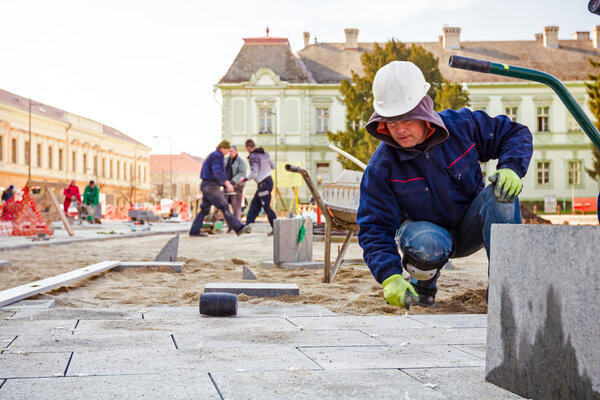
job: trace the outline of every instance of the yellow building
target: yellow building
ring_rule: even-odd
[[[125,206],[129,204],[148,200],[150,187],[149,147],[113,128],[100,123],[0,89],[0,186],[7,187],[12,184],[18,189],[22,188],[28,180],[37,181],[64,182],[66,186],[71,179],[75,179],[82,193],[89,180],[95,180],[104,196],[106,205]]]

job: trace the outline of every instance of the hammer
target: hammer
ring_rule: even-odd
[[[237,295],[229,293],[212,292],[201,294],[199,302],[199,310],[200,314],[215,316],[229,316],[237,314],[238,302]]]

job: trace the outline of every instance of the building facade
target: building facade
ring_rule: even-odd
[[[139,201],[147,201],[150,187],[149,153],[151,148],[137,141],[117,130],[101,123],[4,91],[0,89],[0,186],[7,187],[12,183],[18,190],[29,181],[65,182],[65,186],[74,178],[82,192],[89,180],[95,180],[103,195],[105,205],[124,207]]]
[[[535,69],[550,73],[563,82],[586,112],[590,115],[584,83],[594,71],[587,60],[600,58],[600,27],[594,27],[591,32],[575,32],[570,40],[558,40],[558,26],[547,26],[531,40],[513,41],[460,41],[460,27],[444,27],[437,41],[415,43],[430,52],[438,59],[440,71],[448,81],[462,84],[469,94],[471,101],[470,109],[483,109],[491,115],[506,114],[512,119],[528,126],[534,135],[534,153],[520,198],[524,201],[539,202],[552,195],[559,204],[569,207],[572,197],[595,197],[598,193],[598,185],[584,170],[592,167],[592,144],[575,122],[554,92],[544,85],[496,75],[483,74],[450,68],[447,61],[452,54]],[[304,32],[304,48],[293,54],[287,39],[269,37],[244,39],[244,44],[228,71],[214,88],[222,93],[222,137],[240,145],[249,137],[273,154],[276,150],[278,161],[300,161],[318,181],[331,181],[341,173],[341,166],[336,160],[337,154],[328,148],[327,131],[343,130],[345,126],[345,109],[339,88],[342,80],[350,80],[353,72],[365,74],[359,56],[373,50],[374,43],[358,42],[358,29],[345,29],[345,43],[310,43],[310,33]],[[484,171],[495,171],[495,161],[483,165]]]
[[[154,203],[159,203],[161,199],[166,199],[177,200],[186,202],[188,206],[195,205],[196,199],[200,198],[200,174],[204,160],[199,157],[193,156],[187,153],[183,153],[176,155],[150,155],[150,174],[151,184],[150,201]]]

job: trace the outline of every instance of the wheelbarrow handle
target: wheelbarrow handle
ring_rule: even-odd
[[[286,170],[290,172],[301,173],[301,168],[295,165],[290,164],[286,164],[285,167]]]
[[[471,58],[462,56],[452,55],[449,60],[449,67],[455,68],[478,72],[485,73],[489,73],[491,68],[491,62],[489,61]]]

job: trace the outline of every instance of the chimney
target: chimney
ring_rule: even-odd
[[[592,35],[593,47],[597,49],[599,49],[600,47],[600,26],[594,26],[592,29]]]
[[[310,34],[309,32],[303,32],[304,45],[305,49],[309,44]]]
[[[549,48],[557,48],[559,47],[558,42],[558,33],[559,27],[557,26],[545,26],[543,32],[543,39],[544,47]]]
[[[354,50],[358,49],[358,36],[359,30],[354,28],[347,28],[349,29],[344,29],[346,40],[345,49],[348,50]]]
[[[460,50],[460,37],[461,27],[443,27],[443,49],[453,49]]]
[[[572,39],[575,40],[590,40],[590,32],[588,31],[577,31],[572,34]]]
[[[538,33],[534,34],[534,40],[537,41],[542,41],[543,39],[543,34],[541,33]]]

